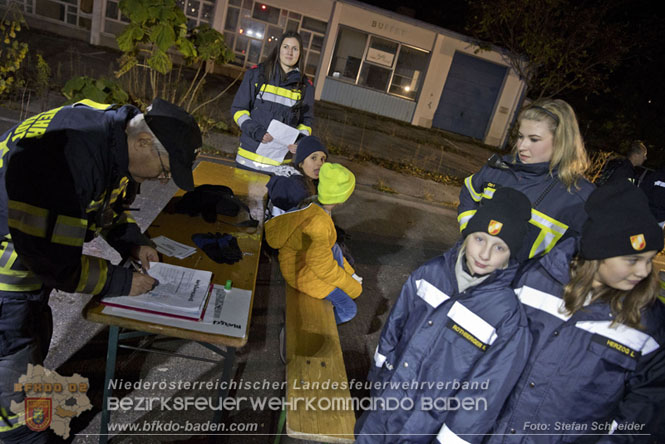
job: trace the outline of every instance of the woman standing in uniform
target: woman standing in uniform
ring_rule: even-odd
[[[273,140],[273,136],[267,132],[270,123],[273,119],[295,128],[302,134],[298,137],[310,135],[313,118],[314,93],[311,81],[304,74],[304,63],[302,55],[302,40],[298,33],[289,31],[282,35],[277,45],[265,61],[247,71],[235,96],[231,109],[234,120],[241,130],[240,145],[237,152],[236,163],[239,167],[269,173],[282,163],[282,159],[275,159],[273,154],[262,152],[259,145]],[[296,149],[296,144],[291,144],[288,149],[293,153]]]

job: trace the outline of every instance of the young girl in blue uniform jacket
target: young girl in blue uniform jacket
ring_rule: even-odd
[[[269,202],[270,217],[279,215],[298,206],[303,200],[317,193],[316,187],[318,183],[320,169],[328,156],[328,150],[316,136],[306,136],[299,141],[294,158],[294,166],[283,165],[274,171],[267,185]]]
[[[496,191],[494,198],[483,204],[464,232],[464,242],[417,269],[407,280],[382,332],[368,379],[372,384],[372,405],[359,419],[355,430],[358,443],[405,443],[458,442],[460,435],[487,433],[524,366],[531,344],[526,317],[510,286],[518,265],[512,256],[521,246],[530,215],[530,201],[521,193],[508,187]],[[472,410],[461,408],[459,403],[472,403]],[[390,403],[400,402],[400,408],[392,409]]]
[[[532,203],[532,217],[526,239],[520,252],[514,252],[520,261],[546,254],[565,236],[578,236],[586,219],[584,202],[595,187],[582,176],[588,165],[588,160],[575,115],[571,106],[561,100],[544,100],[525,108],[519,115],[517,140],[512,154],[503,156],[494,155],[480,171],[466,178],[460,193],[460,203],[458,209],[458,221],[462,232],[483,199],[490,199],[497,188],[511,187],[524,193]]]
[[[598,442],[605,443],[664,442],[665,404],[665,308],[656,295],[658,284],[651,260],[663,246],[663,232],[649,211],[646,199],[639,189],[627,182],[601,187],[592,193],[585,205],[589,218],[583,229],[580,252],[568,268],[575,249],[575,239],[565,240],[549,254],[531,266],[519,280],[516,292],[526,310],[534,342],[527,367],[501,413],[489,442],[523,443]]]
[[[298,33],[290,31],[283,34],[275,48],[264,62],[248,70],[235,96],[231,109],[234,120],[241,130],[240,145],[237,152],[236,164],[241,167],[269,173],[282,163],[281,160],[272,159],[268,153],[262,153],[259,147],[261,142],[267,143],[274,139],[267,131],[270,122],[274,119],[299,130],[302,136],[310,135],[312,131],[314,96],[314,88],[311,82],[304,74],[304,63],[302,55],[302,40]],[[291,152],[295,152],[297,146],[293,144],[288,146]]]

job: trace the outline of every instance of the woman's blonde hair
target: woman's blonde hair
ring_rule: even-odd
[[[606,285],[594,288],[593,282],[602,260],[588,260],[577,258],[571,262],[571,279],[564,289],[563,298],[567,312],[571,315],[583,308],[588,296],[591,295],[591,302],[598,300],[608,303],[614,316],[612,325],[623,324],[635,328],[640,328],[641,312],[644,308],[656,300],[659,284],[656,270],[652,269],[651,273],[631,290],[618,290]]]
[[[531,120],[539,122],[546,122],[553,136],[553,148],[549,171],[551,175],[554,168],[558,168],[558,177],[569,191],[574,184],[577,188],[577,183],[583,176],[589,165],[589,161],[574,111],[568,103],[559,99],[548,99],[535,102],[521,112],[518,118],[518,125],[524,120]],[[517,144],[513,150],[517,155]]]

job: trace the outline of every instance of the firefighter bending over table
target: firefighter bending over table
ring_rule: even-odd
[[[0,136],[0,438],[5,443],[47,443],[52,436],[45,432],[34,432],[24,425],[26,418],[11,411],[11,401],[21,402],[25,395],[22,391],[14,392],[14,385],[30,364],[42,364],[47,354],[53,326],[48,300],[52,289],[104,296],[137,295],[150,290],[156,282],[151,277],[82,253],[83,244],[99,234],[125,258],[131,257],[140,261],[144,269],[159,258],[148,238],[142,232],[125,207],[130,181],[140,184],[146,180],[168,181],[171,177],[180,188],[190,191],[193,187],[192,165],[202,141],[199,128],[193,117],[182,109],[161,99],[156,99],[143,115],[137,107],[100,104],[87,100],[41,113],[24,121]]]

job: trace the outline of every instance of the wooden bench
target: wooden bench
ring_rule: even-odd
[[[286,417],[286,434],[293,438],[333,443],[354,443],[355,415],[332,306],[329,301],[315,299],[294,289],[287,284],[286,289],[286,393],[287,403],[280,419],[279,432],[280,434]]]

